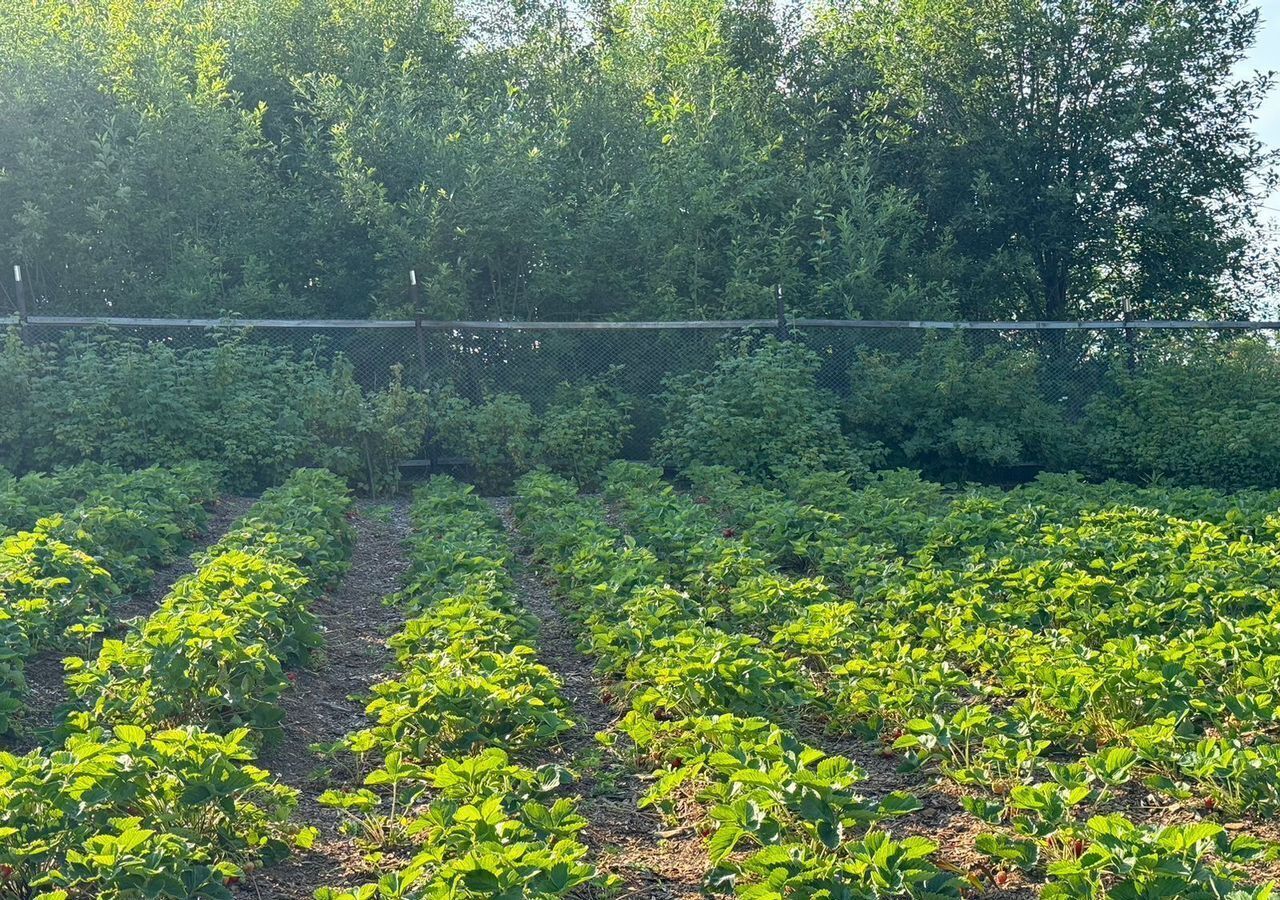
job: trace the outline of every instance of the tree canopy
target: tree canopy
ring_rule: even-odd
[[[0,5],[0,261],[22,264],[39,311],[157,315],[219,314],[362,317],[406,312],[406,269],[417,269],[427,316],[482,318],[660,318],[770,316],[779,287],[791,312],[821,317],[1116,317],[1126,303],[1147,316],[1248,313],[1268,272],[1255,204],[1270,183],[1272,159],[1250,128],[1271,76],[1233,74],[1259,28],[1257,10],[1244,0],[628,0],[145,0],[26,0]]]

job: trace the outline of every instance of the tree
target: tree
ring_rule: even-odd
[[[1269,74],[1236,79],[1233,68],[1254,41],[1259,15],[1243,0],[878,0],[853,6],[829,4],[818,18],[826,46],[859,71],[870,63],[882,85],[865,112],[872,129],[892,144],[891,164],[905,175],[900,184],[921,196],[937,234],[951,237],[967,268],[967,311],[976,315],[1014,315],[1033,318],[1116,317],[1127,300],[1138,314],[1173,316],[1246,310],[1251,298],[1241,292],[1257,262],[1254,213],[1259,192],[1269,183],[1269,157],[1249,129],[1253,114],[1271,82]]]
[[[1115,315],[1125,302],[1150,316],[1245,311],[1253,297],[1241,287],[1258,263],[1250,190],[1263,190],[1267,160],[1248,127],[1268,78],[1233,79],[1232,66],[1252,40],[1258,18],[1239,0],[811,0],[808,15],[797,0],[68,0],[0,4],[0,261],[24,263],[37,310],[156,315],[404,316],[407,268],[417,269],[429,317],[612,318],[770,317],[779,285],[793,313],[878,318]]]

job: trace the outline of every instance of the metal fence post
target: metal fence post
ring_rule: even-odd
[[[783,296],[783,290],[781,284],[777,284],[775,288],[776,310],[777,332],[778,339],[784,341],[788,339],[788,333],[785,306]]]
[[[421,307],[419,282],[417,278],[415,269],[409,269],[409,288],[410,298],[414,314],[414,323],[419,371],[419,386],[424,388],[428,386],[429,372],[427,363],[426,342],[423,326],[423,311]]]
[[[13,268],[15,287],[15,299],[18,321],[19,338],[24,343],[28,342],[27,320],[28,316],[21,265],[15,263]]]
[[[1135,335],[1134,329],[1130,328],[1131,318],[1131,302],[1127,296],[1123,302],[1123,320],[1125,324],[1126,362],[1128,370],[1131,374],[1135,372],[1136,368]]]

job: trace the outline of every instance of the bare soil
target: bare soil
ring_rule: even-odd
[[[404,543],[409,531],[407,496],[387,501],[358,501],[353,521],[356,531],[351,567],[333,591],[311,606],[325,630],[325,647],[305,669],[296,673],[295,688],[281,700],[285,713],[283,740],[263,750],[257,763],[283,783],[300,791],[296,821],[318,828],[319,837],[310,851],[297,853],[283,863],[247,877],[237,889],[243,897],[309,900],[317,887],[352,887],[364,882],[366,871],[360,851],[340,830],[341,816],[316,802],[318,795],[330,787],[342,787],[348,780],[345,773],[331,771],[323,756],[311,749],[313,744],[329,744],[367,724],[364,709],[370,686],[384,677],[392,659],[386,640],[403,624],[403,612],[382,602],[399,588],[407,564]]]
[[[52,743],[71,697],[66,684],[62,660],[67,656],[84,654],[87,648],[79,644],[69,645],[64,641],[42,650],[28,660],[24,672],[28,692],[24,700],[25,707],[11,749],[23,753]],[[236,520],[245,514],[254,501],[253,497],[231,496],[220,498],[215,504],[203,533],[195,540],[189,553],[156,570],[149,586],[115,603],[109,610],[110,619],[106,637],[118,637],[130,629],[139,619],[148,616],[160,603],[178,579],[194,570],[193,555],[216,542]],[[96,654],[98,647],[96,642],[87,651]]]
[[[551,593],[549,580],[526,554],[521,554],[515,580],[521,604],[540,621],[537,653],[541,662],[559,676],[576,725],[555,750],[555,761],[569,766],[578,776],[579,811],[589,823],[582,836],[597,866],[619,881],[611,896],[622,898],[691,898],[704,896],[700,887],[710,866],[702,843],[690,829],[671,830],[653,810],[642,810],[637,805],[649,785],[616,750],[601,745],[595,735],[614,731],[624,711],[604,701],[608,687],[595,671],[591,661],[578,649],[575,624]],[[514,546],[520,547],[508,497],[490,500],[503,518]],[[582,897],[599,897],[597,890],[581,892]]]

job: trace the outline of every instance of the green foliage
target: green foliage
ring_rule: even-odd
[[[1260,197],[1270,191],[1272,157],[1258,144],[1237,144],[1240,129],[1271,86],[1271,75],[1236,74],[1256,36],[1259,11],[1245,0],[1087,0],[1077,3],[937,0],[923,3],[819,4],[820,76],[837,77],[858,69],[870,95],[856,107],[891,148],[888,152],[949,244],[952,283],[983,318],[1078,319],[1117,317],[1128,302],[1141,318],[1181,318],[1247,306],[1261,294],[1249,282],[1269,265],[1248,236],[1260,227],[1246,172],[1263,172]],[[1217,190],[1233,199],[1211,211],[1204,201]]]
[[[324,887],[316,896],[333,900],[361,900],[389,895],[409,898],[562,897],[587,886],[606,887],[611,883],[586,862],[587,848],[577,837],[586,824],[570,799],[553,796],[570,775],[552,764],[531,770],[512,761],[550,744],[571,727],[557,677],[537,662],[530,640],[535,621],[519,609],[514,593],[502,523],[484,500],[450,478],[436,477],[416,491],[412,511],[411,567],[397,601],[422,612],[390,641],[396,655],[396,673],[375,685],[368,711],[372,726],[351,733],[327,750],[354,753],[365,776],[356,790],[326,790],[319,802],[341,811],[347,832],[376,859],[394,847],[401,862],[374,881],[346,891]]]
[[[83,710],[72,721],[76,723],[149,723],[162,728],[190,722],[222,733],[242,724],[268,736],[277,734],[283,713],[278,700],[289,685],[283,666],[306,662],[308,652],[320,644],[315,619],[300,605],[309,584],[298,569],[234,549],[223,553],[174,586],[172,593],[138,630],[122,640],[106,639],[96,660],[67,659],[68,684]]]
[[[1279,813],[1275,630],[1276,494],[1086,483],[1076,477],[1048,476],[1008,492],[979,487],[949,491],[902,472],[881,473],[862,487],[788,472],[780,489],[756,484],[723,467],[691,470],[692,497],[672,488],[657,468],[618,462],[609,468],[603,505],[544,473],[522,479],[516,517],[581,623],[581,644],[630,708],[621,727],[637,765],[655,773],[647,801],[706,836],[713,891],[747,897],[818,896],[837,890],[860,896],[956,896],[961,885],[934,865],[928,840],[890,838],[876,823],[919,808],[913,797],[890,794],[873,803],[855,794],[860,774],[845,760],[806,746],[788,729],[823,725],[830,740],[872,740],[903,769],[951,779],[967,813],[992,828],[976,839],[997,889],[1016,876],[1056,898],[1155,896],[1268,898],[1272,886],[1254,886],[1255,864],[1275,857],[1255,822],[1227,831],[1216,817],[1272,819]],[[1132,789],[1168,798],[1197,820],[1170,826],[1131,821],[1113,810]],[[793,493],[812,487],[824,508],[811,507]]]
[[[662,461],[682,468],[698,465],[723,465],[757,479],[767,478],[785,466],[855,470],[866,469],[841,431],[835,396],[817,386],[816,375],[821,365],[817,354],[799,344],[768,337],[758,341],[747,340],[728,348],[708,373],[674,377],[668,382],[664,400],[666,419],[662,434],[655,447],[655,455]]]
[[[71,737],[63,748],[50,753],[35,751],[21,757],[0,751],[0,889],[18,896],[90,896],[120,900],[146,895],[232,898],[229,887],[244,874],[244,866],[258,860],[275,861],[286,855],[299,830],[288,822],[298,795],[252,765],[247,731],[241,730],[222,736],[190,728],[154,731],[126,724],[111,731],[98,728]]]
[[[1268,158],[1252,138],[1251,121],[1270,79],[1233,74],[1257,34],[1257,12],[1243,0],[1097,0],[1071,5],[1048,2],[813,3],[807,8],[721,0],[603,0],[580,7],[542,0],[500,14],[485,4],[267,0],[213,2],[86,0],[69,16],[62,0],[0,6],[0,160],[0,258],[22,262],[37,312],[352,317],[407,312],[406,270],[416,268],[427,313],[436,318],[771,317],[778,285],[792,310],[822,317],[875,318],[1113,316],[1128,297],[1141,312],[1227,311],[1247,304],[1260,241],[1251,240],[1255,196],[1266,196]]]
[[[559,386],[551,401],[539,419],[534,455],[535,462],[582,484],[595,484],[606,463],[617,457],[631,428],[627,415],[630,405],[626,398],[602,380],[575,385],[565,383]]]
[[[1025,464],[1051,464],[1056,461],[1068,434],[1061,409],[1047,401],[1041,370],[1042,351],[1037,347],[1022,348],[996,343],[982,347],[959,333],[950,339],[928,340],[915,355],[873,352],[862,353],[850,372],[849,426],[858,441],[887,445],[892,461],[945,474],[972,475]]]
[[[306,845],[315,833],[289,822],[298,795],[252,764],[252,744],[279,722],[278,693],[288,685],[280,666],[301,661],[318,638],[305,602],[342,567],[341,553],[352,537],[344,516],[349,502],[340,480],[328,472],[299,471],[260,501],[252,512],[199,562],[195,573],[180,581],[156,613],[123,640],[107,641],[95,663],[70,660],[72,690],[86,708],[71,715],[62,748],[20,756],[0,752],[0,891],[18,896],[131,898],[145,895],[231,898],[230,887],[259,864],[281,860],[293,844]]]
[[[518,473],[527,469],[531,464],[534,442],[535,418],[532,408],[526,401],[512,394],[498,393],[475,406],[456,396],[447,400],[436,424],[434,440],[443,453],[459,456],[467,460],[474,473],[477,484],[486,489],[497,489],[509,483]]]
[[[126,468],[199,459],[217,464],[232,490],[279,483],[297,464],[322,463],[376,493],[398,483],[398,462],[417,450],[427,428],[428,396],[405,385],[398,369],[385,389],[366,393],[354,381],[350,363],[341,357],[325,368],[314,353],[294,354],[238,336],[205,348],[177,348],[162,342],[145,343],[106,335],[68,338],[54,351],[38,354],[7,350],[0,364],[21,367],[0,377],[26,380],[32,387],[5,398],[25,404],[16,412],[26,426],[13,435],[0,434],[0,458],[49,468],[89,460]]]
[[[766,586],[760,578],[731,581],[741,562],[751,569],[749,549],[725,568],[732,528],[714,537],[703,530],[712,512],[671,492],[657,470],[621,463],[610,468],[606,497],[619,505],[626,525],[661,549],[664,561],[634,555],[597,502],[573,496],[554,476],[538,472],[521,480],[515,513],[539,555],[555,572],[566,601],[581,610],[584,647],[605,673],[620,678],[620,689],[631,706],[620,729],[634,747],[638,763],[654,770],[654,783],[642,802],[688,820],[705,837],[712,866],[708,886],[714,892],[761,898],[781,895],[959,897],[959,883],[928,860],[937,846],[916,837],[898,843],[877,827],[882,822],[921,808],[916,798],[896,792],[874,802],[853,791],[864,774],[846,758],[825,754],[774,723],[819,705],[812,686],[794,663],[751,635],[733,632],[732,608],[742,601],[744,621],[756,624],[782,579]],[[801,605],[825,599],[820,585],[805,583],[790,598]],[[671,588],[665,578],[687,572],[688,593]]]
[[[10,717],[21,709],[25,662],[33,652],[55,645],[64,633],[91,635],[100,629],[99,619],[123,592],[139,589],[151,576],[151,567],[171,560],[205,521],[204,505],[214,498],[214,480],[210,469],[196,465],[123,473],[88,464],[49,475],[29,475],[8,485],[6,508],[10,526],[31,529],[14,533],[0,540],[0,733],[11,729]],[[33,520],[44,512],[64,508],[67,513]]]
[[[1273,487],[1280,483],[1280,448],[1274,423],[1280,408],[1280,362],[1273,349],[1261,342],[1235,341],[1217,345],[1171,348],[1167,356],[1145,355],[1137,372],[1116,371],[1116,392],[1098,397],[1085,412],[1077,467],[1093,474],[1139,481],[1150,478],[1222,488]]]
[[[397,364],[392,367],[390,383],[383,390],[367,393],[355,382],[353,365],[344,357],[338,357],[330,371],[314,373],[304,408],[308,431],[318,445],[313,454],[315,462],[343,476],[352,484],[363,484],[371,496],[396,488],[400,480],[399,463],[417,453],[421,448],[429,426],[433,403],[426,394],[405,385],[403,367]]]
[[[33,383],[39,367],[40,353],[22,343],[16,330],[9,330],[0,346],[0,466],[16,471],[23,471],[30,467],[35,446],[28,433],[32,423],[28,418],[32,403]],[[6,520],[0,517],[0,524]]]
[[[518,475],[540,465],[588,484],[595,481],[606,463],[618,455],[631,428],[628,416],[630,400],[609,385],[608,378],[575,384],[561,383],[541,414],[519,396],[500,392],[475,405],[453,395],[444,401],[433,432],[433,442],[441,454],[465,459],[477,485],[488,491],[506,490]]]
[[[243,519],[197,560],[198,570],[178,581],[156,612],[124,638],[105,640],[96,659],[67,658],[68,682],[78,707],[70,718],[71,727],[85,730],[96,724],[172,727],[195,725],[222,733],[244,725],[268,740],[277,736],[283,714],[278,700],[289,684],[284,667],[302,664],[320,643],[318,627],[306,605],[345,568],[353,534],[344,516],[350,503],[340,481],[330,473],[300,469],[281,487],[268,492]]]

